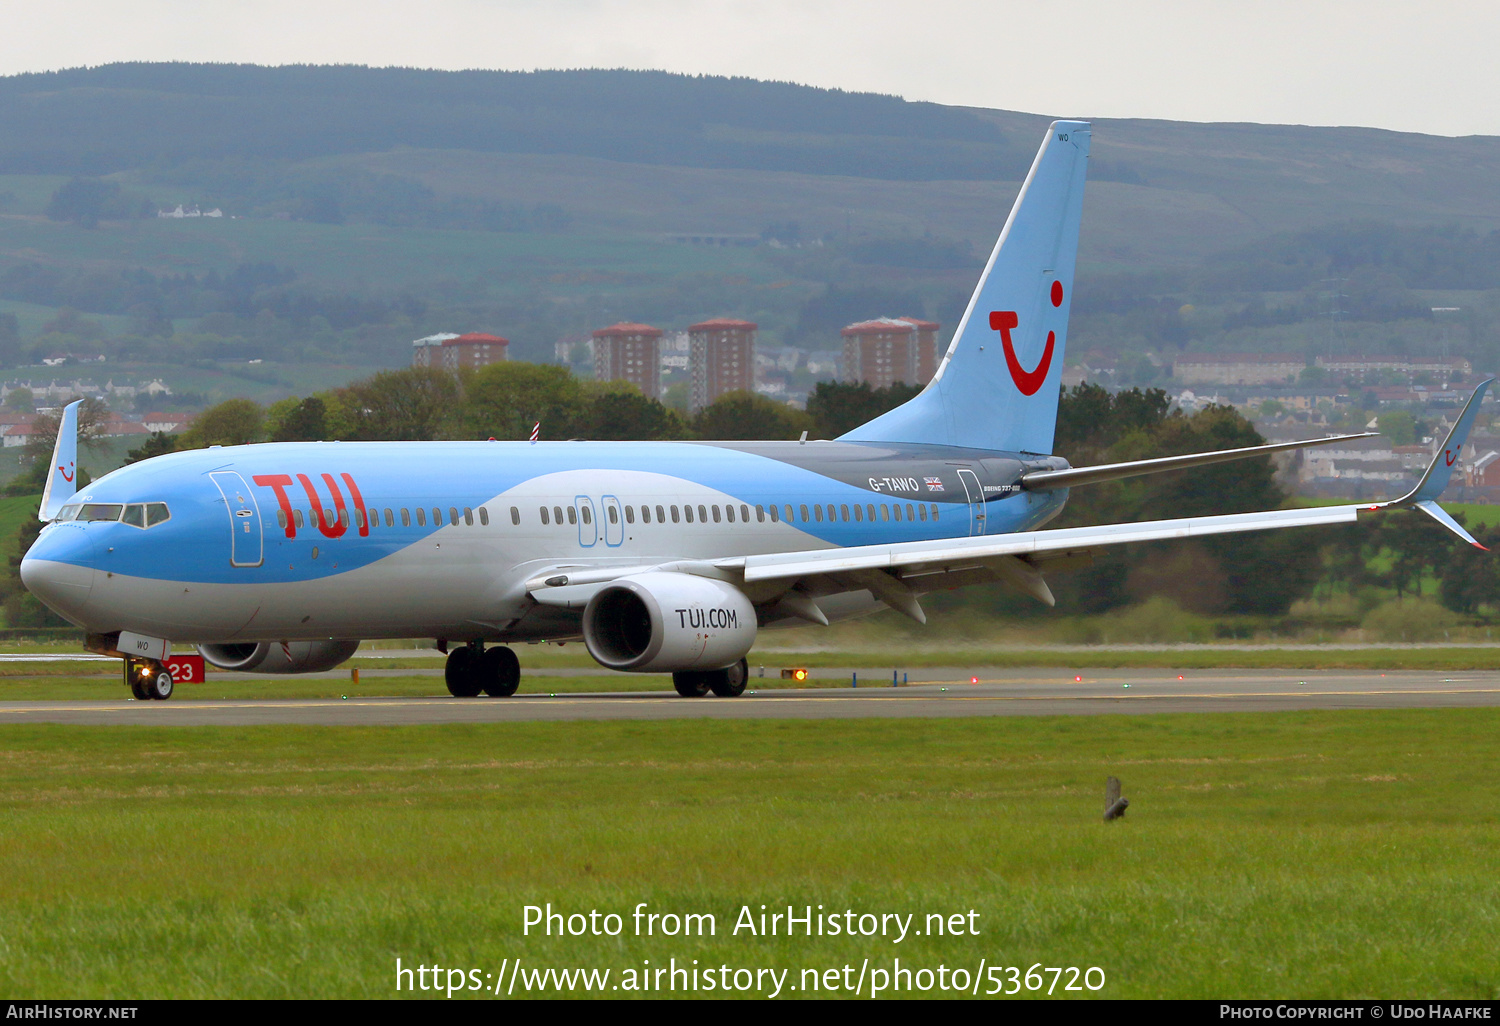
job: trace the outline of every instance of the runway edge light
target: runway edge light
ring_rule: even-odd
[[[801,682],[806,680],[808,676],[808,670],[805,668],[783,668],[780,673],[781,679]]]

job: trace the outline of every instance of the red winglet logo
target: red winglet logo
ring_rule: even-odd
[[[1446,464],[1449,468],[1454,464],[1461,450],[1461,444],[1450,450],[1445,450],[1445,456]]]
[[[74,474],[72,470],[73,464],[69,463],[67,470],[62,465],[58,465],[57,469],[66,482],[72,483],[74,479]]]

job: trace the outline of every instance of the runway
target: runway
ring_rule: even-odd
[[[177,698],[167,701],[0,701],[0,723],[46,723],[108,725],[404,725],[540,721],[696,719],[830,719],[1229,712],[1322,709],[1467,708],[1500,706],[1500,672],[1457,672],[1271,671],[1194,671],[1179,677],[1160,669],[1092,671],[1078,680],[1052,669],[977,670],[978,684],[958,675],[944,683],[945,670],[923,670],[923,682],[892,688],[889,675],[867,677],[868,685],[804,689],[754,689],[736,699],[685,699],[665,692],[542,694],[522,692],[508,699],[438,697],[218,700]],[[544,688],[545,677],[532,677],[533,687]]]

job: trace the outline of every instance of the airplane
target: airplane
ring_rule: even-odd
[[[1050,125],[935,376],[915,398],[834,440],[730,442],[461,441],[268,443],[199,449],[159,456],[117,470],[75,492],[77,402],[65,409],[39,517],[46,525],[20,565],[22,581],[41,601],[86,632],[85,648],[121,657],[136,698],[168,699],[175,686],[163,663],[174,644],[194,645],[208,663],[226,670],[282,675],[332,669],[353,655],[361,639],[431,638],[446,655],[445,680],[454,697],[512,696],[522,676],[512,644],[581,641],[600,666],[622,671],[669,673],[682,697],[739,696],[748,684],[747,654],[761,629],[831,622],[889,607],[924,623],[923,594],[1001,581],[1052,605],[1046,574],[1082,565],[1104,547],[1134,542],[1351,522],[1362,513],[1408,508],[1423,511],[1471,544],[1479,544],[1437,504],[1492,379],[1479,384],[1417,487],[1393,501],[1046,530],[1074,487],[1342,441],[1342,436],[1081,468],[1052,453],[1091,132],[1088,122],[1061,120]]]

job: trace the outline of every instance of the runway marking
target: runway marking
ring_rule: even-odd
[[[950,701],[974,702],[1131,701],[1305,697],[1341,697],[1500,694],[1500,688],[1467,689],[1408,689],[1341,691],[1302,691],[1216,693],[1069,695],[863,695],[859,696],[767,695],[754,696],[784,702],[816,703],[858,701],[909,702]],[[602,700],[671,700],[672,695],[602,695],[567,697],[535,696],[525,699],[512,698],[503,702],[458,703],[446,698],[337,701],[297,700],[272,700],[228,703],[213,700],[187,701],[161,708],[202,710],[360,708],[429,707],[445,703],[461,709],[496,709],[538,706],[567,706],[589,704]],[[66,705],[11,707],[0,706],[0,717],[13,713],[92,712],[129,712],[139,710],[143,705],[127,704],[96,705],[84,700]],[[718,708],[711,702],[682,708]]]

